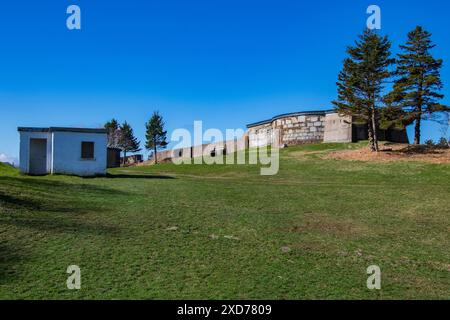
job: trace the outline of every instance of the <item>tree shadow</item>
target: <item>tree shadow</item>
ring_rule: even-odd
[[[444,153],[446,150],[446,148],[436,146],[418,145],[410,145],[397,149],[393,148],[389,148],[389,146],[395,146],[395,144],[385,144],[388,148],[385,148],[381,150],[381,152],[388,153],[404,155],[410,156],[415,155],[429,154],[434,155],[438,155]]]

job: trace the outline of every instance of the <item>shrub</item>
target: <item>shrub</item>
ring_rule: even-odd
[[[445,138],[446,137],[441,137],[437,145],[438,147],[443,148],[449,148],[450,146],[450,141]]]

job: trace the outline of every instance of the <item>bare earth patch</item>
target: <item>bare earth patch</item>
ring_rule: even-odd
[[[330,153],[324,157],[330,159],[351,160],[361,161],[382,162],[405,161],[415,161],[440,164],[450,164],[450,149],[443,149],[434,147],[422,146],[414,146],[412,145],[387,143],[380,146],[380,152],[376,153],[369,151],[371,150],[367,147],[355,150],[346,150],[330,152]]]
[[[342,218],[343,217],[337,218],[326,214],[316,213],[307,213],[302,217],[301,221],[290,226],[289,231],[294,232],[317,232],[330,235],[342,237],[356,237],[362,235],[366,235],[370,233],[370,231],[368,227],[353,220]]]

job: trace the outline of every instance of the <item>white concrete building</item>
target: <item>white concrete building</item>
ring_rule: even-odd
[[[58,174],[70,174],[82,176],[87,176],[102,175],[106,174],[107,162],[107,134],[105,129],[62,128],[55,127],[45,128],[31,128],[19,127],[18,130],[20,134],[20,169],[22,173],[33,175]]]

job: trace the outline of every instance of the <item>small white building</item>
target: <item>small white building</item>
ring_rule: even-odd
[[[20,134],[20,169],[22,173],[33,175],[58,174],[70,174],[82,176],[87,176],[102,175],[106,174],[107,162],[107,133],[105,129],[65,128],[54,127],[46,128],[39,128],[19,127],[18,130]]]

